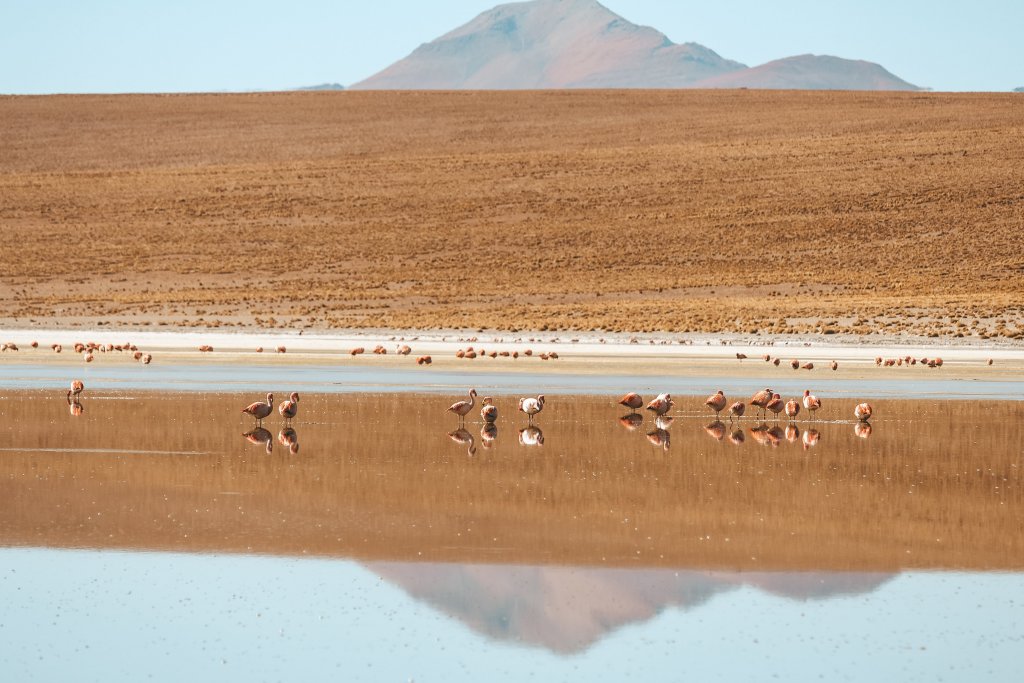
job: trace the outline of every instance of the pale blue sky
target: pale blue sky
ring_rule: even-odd
[[[161,92],[283,89],[326,82],[351,84],[370,75],[497,3],[492,0],[167,0],[160,2],[117,0],[0,0],[0,93]],[[877,62],[908,82],[938,90],[1007,90],[1024,85],[1024,2],[1013,0],[779,0],[773,3],[762,0],[603,0],[603,4],[632,22],[654,26],[676,42],[698,42],[729,58],[754,66],[773,59],[805,53],[828,54]]]

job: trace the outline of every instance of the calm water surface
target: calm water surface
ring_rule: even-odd
[[[627,417],[611,397],[552,396],[531,430],[510,396],[495,397],[501,413],[495,433],[484,428],[475,410],[463,426],[443,409],[458,396],[403,394],[304,394],[291,432],[276,413],[259,430],[239,409],[260,395],[89,391],[77,407],[51,391],[11,390],[0,393],[0,665],[8,680],[350,680],[624,680],[1017,680],[1024,638],[1024,494],[1020,479],[1022,403],[878,401],[870,429],[849,420],[850,401],[828,401],[815,421],[715,423],[697,398],[682,398],[671,421]]]

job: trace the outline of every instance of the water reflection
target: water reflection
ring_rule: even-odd
[[[456,430],[448,433],[449,438],[456,443],[461,445],[466,446],[466,452],[467,456],[473,456],[476,451],[475,440],[473,436],[468,430],[463,427],[461,427]]]
[[[267,454],[271,454],[273,450],[273,437],[270,431],[262,427],[257,427],[242,434],[245,439],[249,444],[264,446]]]
[[[638,413],[629,413],[618,418],[618,423],[629,432],[633,432],[641,427],[643,420],[643,416]]]
[[[492,448],[498,436],[498,427],[492,422],[488,422],[481,427],[480,435],[481,439],[481,444],[483,448],[488,449]]]
[[[669,432],[665,429],[657,428],[647,433],[646,437],[650,444],[667,452],[671,446],[671,438]]]
[[[801,439],[801,430],[796,424],[790,423],[785,430],[785,435],[786,441],[792,444],[799,442]]]
[[[69,412],[71,416],[76,417],[80,416],[84,411],[83,405],[78,398],[73,398],[69,392],[67,399],[67,401],[69,408]]]
[[[726,432],[726,426],[719,420],[717,420],[704,427],[704,431],[712,438],[718,441],[722,441],[724,439]]]
[[[287,449],[290,454],[297,454],[299,450],[298,436],[296,430],[291,427],[283,427],[278,434],[278,442]]]
[[[55,546],[343,556],[518,563],[669,565],[746,570],[935,567],[1009,568],[1024,565],[1024,493],[1021,486],[1020,433],[1024,404],[1011,402],[879,401],[875,406],[886,419],[875,424],[870,440],[856,437],[846,408],[835,404],[835,417],[783,428],[748,420],[727,427],[721,441],[703,414],[684,410],[701,400],[682,398],[670,430],[654,428],[646,414],[633,432],[611,415],[608,397],[573,397],[546,405],[544,427],[519,431],[512,397],[495,398],[502,411],[493,433],[472,413],[462,431],[441,440],[437,425],[448,401],[430,395],[323,395],[304,403],[300,458],[264,457],[267,446],[283,454],[301,441],[274,413],[264,429],[237,435],[253,425],[238,413],[239,394],[110,394],[70,421],[66,398],[46,391],[0,393],[0,543]],[[792,451],[797,443],[816,449],[814,458],[751,456]],[[485,461],[452,456],[473,453],[482,442],[489,445]],[[521,458],[524,446],[538,447],[539,457]],[[495,437],[503,429],[515,429],[512,439]],[[649,457],[655,447],[667,457]],[[760,443],[777,448],[750,450]]]
[[[545,442],[543,431],[538,427],[532,425],[519,430],[519,444],[526,446],[543,446]]]
[[[854,432],[857,437],[864,439],[866,439],[872,435],[872,425],[868,422],[859,422],[854,425]]]

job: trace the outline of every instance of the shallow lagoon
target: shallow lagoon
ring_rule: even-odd
[[[508,395],[495,396],[502,413],[491,441],[474,411],[463,430],[444,408],[458,397],[423,394],[304,394],[291,437],[276,413],[264,423],[269,441],[239,409],[259,395],[87,390],[78,413],[55,391],[7,390],[0,397],[0,523],[4,644],[0,661],[19,680],[217,677],[222,680],[360,680],[577,679],[787,679],[1016,680],[1016,659],[1024,644],[1024,504],[1019,427],[1024,404],[957,401],[878,401],[870,432],[846,417],[846,399],[827,400],[819,419],[788,428],[750,419],[718,427],[696,397],[682,398],[670,424],[627,417],[611,397],[552,396],[536,422],[542,445]]]

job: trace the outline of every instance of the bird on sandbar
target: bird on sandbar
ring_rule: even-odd
[[[459,416],[460,422],[464,422],[465,416],[473,409],[475,402],[475,397],[478,395],[474,387],[468,391],[468,400],[458,401],[447,408],[447,411],[454,413]]]
[[[265,402],[255,402],[244,408],[241,412],[246,413],[256,418],[257,422],[261,423],[263,419],[270,415],[273,409],[273,394],[268,392]]]

